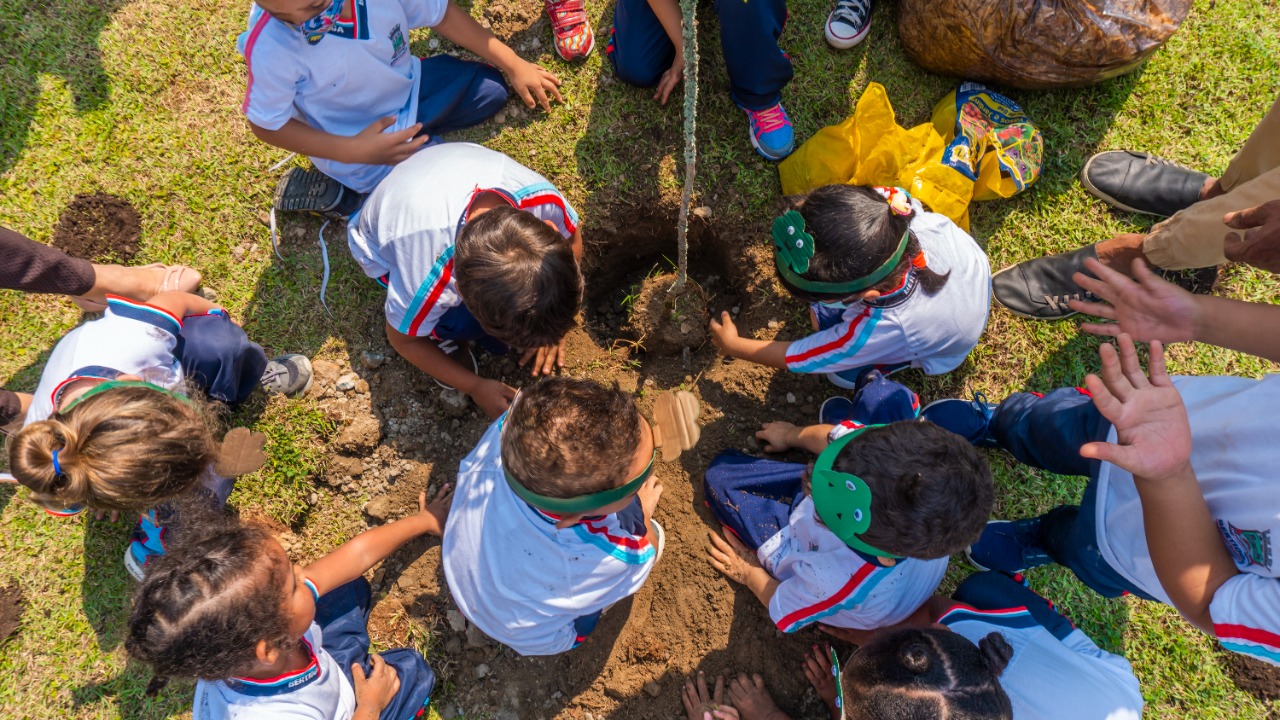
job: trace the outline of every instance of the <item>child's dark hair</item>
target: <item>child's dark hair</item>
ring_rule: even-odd
[[[962,635],[936,628],[908,628],[884,632],[859,649],[842,668],[843,702],[848,716],[860,720],[924,720],[945,718],[949,720],[1009,720],[1013,717],[1011,702],[998,680],[1013,654],[1012,648],[999,633],[990,633],[976,645]]]
[[[197,396],[182,398],[145,387],[119,387],[88,397],[64,412],[56,412],[46,420],[30,423],[8,441],[9,465],[16,479],[31,491],[32,500],[51,508],[84,505],[95,509],[126,511],[143,509],[191,490],[216,458],[218,446],[209,427],[215,423],[210,410]],[[52,452],[58,451],[60,472],[55,471]]]
[[[616,387],[608,387],[592,381],[552,376],[523,390],[505,421],[502,443],[502,459],[505,469],[529,490],[547,497],[574,497],[616,488],[628,481],[627,472],[640,442],[642,417],[633,398]]]
[[[479,215],[465,225],[455,244],[454,273],[460,297],[485,331],[508,345],[529,349],[558,343],[575,324],[584,289],[584,281],[570,242],[536,216],[507,205],[501,205]]]
[[[904,421],[880,427],[870,427],[845,447],[835,461],[832,469],[862,478],[872,491],[871,526],[859,538],[874,547],[902,557],[929,559],[947,557],[966,548],[980,537],[992,510],[994,494],[990,470],[985,458],[963,438],[930,422]]]
[[[249,672],[256,659],[256,646],[261,641],[281,650],[298,639],[289,636],[280,573],[292,570],[276,562],[268,552],[273,537],[263,528],[229,524],[199,539],[193,539],[148,563],[146,577],[135,595],[125,645],[127,652],[134,658],[150,665],[156,676],[147,691],[156,692],[170,676],[220,680]]]
[[[825,185],[802,196],[790,196],[784,200],[789,208],[797,210],[804,219],[805,230],[814,237],[815,254],[803,277],[810,280],[837,283],[850,282],[870,274],[891,257],[904,233],[908,232],[911,216],[896,215],[884,197],[872,188],[848,185]],[[895,290],[921,250],[918,240],[912,232],[901,260],[885,280],[871,288],[883,294]],[[844,300],[850,293],[828,293],[803,290],[789,283],[779,274],[778,279],[788,292],[802,300],[819,302]],[[941,275],[926,267],[916,267],[915,273],[923,290],[931,296],[944,286],[951,274]]]

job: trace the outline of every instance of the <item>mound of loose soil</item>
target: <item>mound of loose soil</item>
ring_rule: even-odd
[[[1237,653],[1227,651],[1225,658],[1227,672],[1237,686],[1262,701],[1280,700],[1280,669]]]
[[[673,273],[646,278],[640,286],[638,296],[634,301],[627,329],[646,351],[662,355],[679,354],[684,348],[697,349],[707,340],[708,296],[696,282],[687,282],[678,290],[672,290],[677,276]]]
[[[109,194],[77,195],[65,208],[54,230],[52,244],[71,255],[96,262],[128,264],[138,252],[141,229],[139,216],[133,206],[123,199]]]
[[[23,605],[23,596],[20,588],[16,585],[0,588],[0,644],[16,633],[19,628]]]

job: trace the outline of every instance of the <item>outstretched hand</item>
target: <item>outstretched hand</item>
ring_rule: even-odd
[[[1192,440],[1188,416],[1179,393],[1166,373],[1162,347],[1158,341],[1151,343],[1148,375],[1142,370],[1132,339],[1126,334],[1119,334],[1118,347],[1105,343],[1099,350],[1102,366],[1100,375],[1089,375],[1085,381],[1098,410],[1117,429],[1117,442],[1091,442],[1081,448],[1081,456],[1111,463],[1126,470],[1136,477],[1153,479],[1169,477],[1185,470],[1189,460]]]
[[[1116,337],[1124,333],[1141,342],[1159,341],[1169,343],[1195,340],[1197,318],[1200,307],[1194,295],[1186,290],[1161,278],[1153,272],[1142,259],[1134,259],[1132,279],[1090,257],[1084,265],[1094,277],[1077,272],[1072,280],[1109,304],[1071,300],[1068,304],[1072,310],[1115,322],[1082,324],[1081,329],[1093,334]]]
[[[746,584],[749,575],[755,570],[762,568],[755,553],[749,548],[734,534],[726,528],[723,537],[714,533],[709,533],[711,545],[708,549],[710,564],[729,579],[738,584]]]
[[[1226,214],[1223,221],[1229,227],[1246,231],[1241,233],[1227,233],[1224,239],[1224,255],[1230,260],[1247,264],[1274,273],[1280,273],[1280,200],[1273,200],[1259,206]]]
[[[738,720],[739,716],[737,710],[730,705],[725,704],[724,698],[725,682],[723,676],[717,676],[713,693],[708,691],[705,675],[703,671],[698,671],[695,685],[693,678],[687,678],[682,688],[681,698],[688,720]]]

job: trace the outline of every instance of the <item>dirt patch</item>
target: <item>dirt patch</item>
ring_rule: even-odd
[[[19,630],[23,606],[23,594],[17,584],[4,587],[0,587],[0,643],[4,642]]]
[[[672,289],[678,277],[675,272],[646,278],[638,288],[626,328],[644,350],[661,355],[670,355],[701,346],[707,340],[708,300],[706,292],[695,282],[687,282],[680,289]]]
[[[1233,652],[1226,651],[1224,655],[1226,669],[1236,686],[1264,702],[1280,700],[1280,669],[1258,660]]]
[[[77,195],[63,211],[54,230],[51,244],[74,256],[95,262],[128,264],[138,252],[141,227],[138,213],[125,199],[106,194]]]

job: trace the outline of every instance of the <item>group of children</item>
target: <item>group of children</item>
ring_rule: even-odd
[[[607,608],[639,590],[664,551],[664,530],[653,518],[663,489],[654,472],[661,437],[626,392],[584,380],[549,377],[520,391],[477,372],[472,351],[519,352],[534,374],[554,374],[583,298],[582,231],[575,209],[547,179],[502,154],[471,143],[441,143],[438,134],[480,122],[504,105],[508,84],[530,105],[558,96],[556,76],[519,58],[465,13],[446,0],[260,0],[239,43],[249,68],[244,110],[258,138],[312,157],[316,170],[291,172],[277,189],[277,207],[347,217],[350,249],[366,275],[386,288],[386,334],[399,355],[443,384],[470,396],[492,422],[449,486],[412,516],[366,531],[309,566],[296,566],[268,532],[228,520],[220,512],[236,475],[257,469],[263,438],[239,431],[218,440],[217,406],[242,403],[257,386],[292,396],[310,386],[310,364],[299,354],[269,360],[222,308],[188,291],[133,299],[108,295],[104,316],[74,329],[55,347],[8,451],[13,475],[54,515],[92,509],[141,513],[124,564],[141,582],[129,621],[127,650],[154,669],[156,689],[170,676],[198,678],[194,717],[410,718],[424,715],[435,676],[416,650],[368,654],[369,587],[363,573],[415,536],[442,535],[442,566],[454,602],[475,627],[524,656],[565,653],[586,640]],[[1256,411],[1276,383],[1235,378],[1167,378],[1158,342],[1145,375],[1128,336],[1101,351],[1102,371],[1083,387],[1013,395],[1002,403],[943,399],[928,406],[889,374],[911,366],[936,375],[957,369],[982,337],[990,305],[991,271],[984,252],[966,232],[897,188],[836,185],[794,198],[771,226],[777,279],[788,293],[810,305],[813,334],[791,342],[742,338],[728,312],[709,322],[713,343],[726,355],[798,373],[820,373],[850,394],[825,401],[814,426],[766,423],[756,435],[768,453],[804,450],[817,457],[803,464],[722,452],[705,472],[704,496],[722,530],[707,551],[710,564],[757,596],[780,631],[791,633],[818,623],[861,647],[850,659],[812,655],[809,675],[837,717],[1120,718],[1139,716],[1143,697],[1127,661],[1101,649],[1026,585],[1019,573],[1057,561],[1105,597],[1127,594],[1171,604],[1230,649],[1280,664],[1280,587],[1269,544],[1280,510],[1264,489],[1264,449],[1277,428]],[[785,155],[763,129],[786,119],[777,97],[791,66],[775,44],[786,16],[783,3],[720,3],[722,38],[736,102],[751,116],[753,141],[766,157]],[[673,0],[619,1],[609,53],[622,79],[669,93],[680,62],[679,8]],[[1002,449],[1035,468],[1091,478],[1082,501],[1027,520],[989,523],[995,489],[980,447]],[[584,56],[594,44],[579,0],[547,1],[562,57]],[[408,53],[408,32],[426,25],[497,66]],[[849,46],[864,36],[869,2],[841,0],[827,25],[832,44]],[[935,595],[951,556],[963,551],[979,569],[948,599]],[[741,709],[772,706],[761,684],[739,679],[730,690]],[[727,717],[692,684],[684,695],[691,717]],[[1120,284],[1124,276],[1091,266],[1100,283]]]

